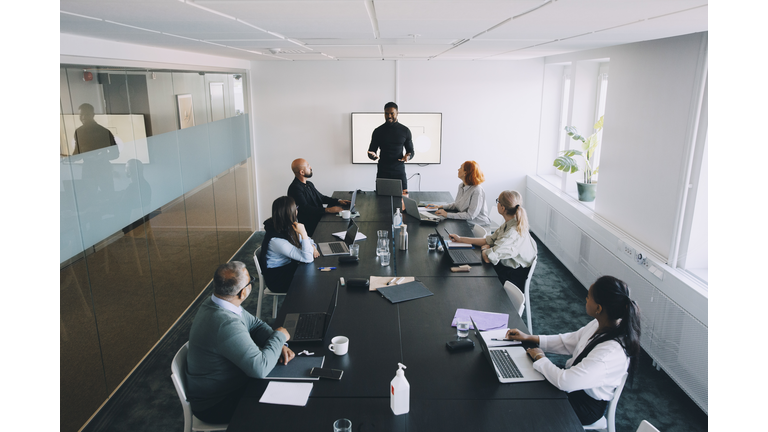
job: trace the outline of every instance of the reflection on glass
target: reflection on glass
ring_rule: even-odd
[[[219,251],[219,262],[223,263],[228,261],[240,246],[238,231],[237,210],[237,200],[234,169],[230,169],[224,174],[216,178],[213,183],[215,203],[216,221],[217,232]]]

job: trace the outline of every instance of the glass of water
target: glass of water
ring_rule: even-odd
[[[470,324],[468,321],[461,321],[457,322],[457,336],[460,338],[464,338],[468,337]]]
[[[352,424],[350,420],[342,418],[335,421],[333,425],[334,429],[334,432],[351,432],[352,430]]]
[[[357,244],[353,244],[349,246],[349,252],[350,256],[359,256],[359,245]]]
[[[379,238],[377,241],[377,256],[381,256],[384,252],[389,252],[389,239],[385,237],[386,238]]]
[[[382,266],[389,266],[390,262],[390,254],[388,250],[386,250],[380,255],[381,265]]]
[[[428,237],[428,251],[432,251],[436,250],[439,240],[437,234],[430,234]]]

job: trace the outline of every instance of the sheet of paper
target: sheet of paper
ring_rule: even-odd
[[[297,383],[289,382],[271,381],[267,387],[259,402],[262,403],[298,406],[305,406],[313,387],[313,383]]]
[[[481,334],[486,343],[489,347],[508,346],[522,345],[520,341],[495,341],[491,339],[502,339],[505,337],[507,330],[505,325],[505,328],[502,328],[481,332]]]
[[[473,248],[473,245],[466,243],[460,243],[451,241],[446,239],[446,244],[449,249],[456,248]]]
[[[462,319],[470,322],[470,329],[474,328],[471,326],[470,315],[478,326],[480,331],[485,331],[495,329],[506,329],[509,318],[509,314],[497,313],[472,310],[458,308],[452,322],[452,326],[455,327],[459,319]]]
[[[332,235],[337,237],[342,240],[344,240],[346,236],[346,231],[340,231],[342,232],[333,233]],[[368,237],[363,234],[359,232],[356,234],[355,241],[357,241],[362,240],[367,238]]]
[[[380,288],[385,286],[394,278],[396,282],[401,281],[398,283],[402,284],[414,281],[415,277],[397,277],[383,276],[385,277],[377,276],[371,276],[369,283],[369,291],[374,291]],[[402,281],[399,280],[402,278]]]

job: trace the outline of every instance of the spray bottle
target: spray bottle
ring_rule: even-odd
[[[393,225],[394,229],[395,229],[399,228],[402,223],[402,216],[399,208],[397,208],[393,216]]]
[[[391,382],[390,394],[391,400],[391,409],[395,415],[405,414],[409,412],[410,386],[404,375],[404,370],[406,366],[398,362],[399,368],[396,372],[396,376]]]

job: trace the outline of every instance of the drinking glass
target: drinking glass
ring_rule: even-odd
[[[390,263],[390,254],[388,250],[384,252],[383,252],[380,257],[381,261],[381,266],[388,266]]]

